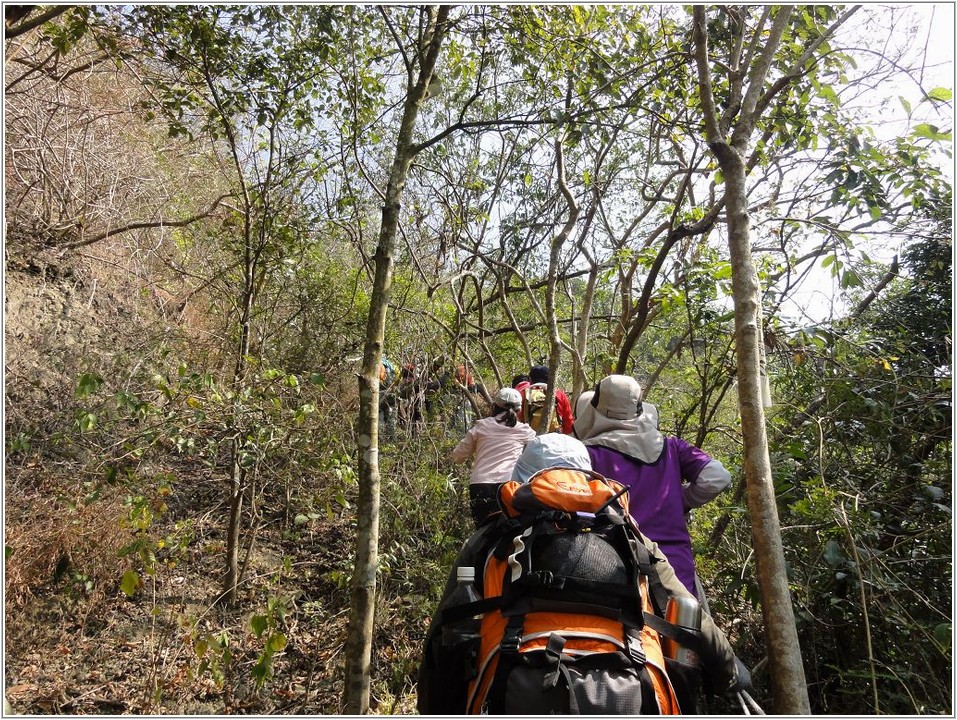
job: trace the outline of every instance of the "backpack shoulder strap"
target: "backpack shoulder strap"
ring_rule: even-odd
[[[703,633],[699,630],[692,630],[671,623],[655,614],[644,612],[644,623],[663,636],[672,639],[682,646],[691,649],[701,656],[704,646]]]
[[[652,557],[640,539],[629,532],[630,544],[636,552],[636,561],[642,575],[647,577],[649,593],[654,612],[643,612],[643,618],[645,623],[660,634],[676,641],[681,645],[689,648],[701,655],[701,650],[703,646],[703,634],[699,631],[693,631],[673,624],[664,619],[669,596],[654,565],[658,562],[657,558]]]
[[[661,581],[654,564],[658,562],[657,558],[653,557],[644,544],[640,536],[629,527],[627,532],[628,540],[628,545],[634,555],[634,559],[641,575],[647,577],[650,594],[655,613],[663,617],[666,609],[669,596]]]

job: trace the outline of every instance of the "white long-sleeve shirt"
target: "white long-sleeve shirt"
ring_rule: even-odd
[[[450,457],[454,463],[462,463],[475,456],[470,478],[470,484],[485,483],[501,483],[509,480],[514,467],[526,444],[536,436],[535,432],[527,423],[519,422],[513,427],[498,423],[494,417],[479,419],[453,450]]]

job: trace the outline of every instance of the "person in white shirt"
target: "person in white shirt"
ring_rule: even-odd
[[[470,509],[477,528],[499,511],[497,496],[499,485],[511,479],[513,469],[526,444],[536,436],[535,431],[527,424],[518,420],[518,415],[522,402],[521,394],[513,388],[502,388],[495,395],[490,416],[479,420],[468,431],[451,453],[451,460],[455,463],[463,463],[475,455],[469,482]]]

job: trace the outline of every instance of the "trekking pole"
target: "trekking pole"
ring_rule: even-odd
[[[703,585],[701,582],[697,572],[695,572],[694,579],[695,593],[698,597],[699,602],[700,602],[705,613],[710,615],[710,609]]]
[[[760,715],[764,715],[766,714],[760,706],[746,690],[742,690],[738,692],[739,700],[744,705],[745,701],[754,710],[754,714]],[[744,714],[752,714],[746,710]]]
[[[752,715],[747,705],[744,700],[741,692],[736,693],[736,697],[744,715],[748,716]]]

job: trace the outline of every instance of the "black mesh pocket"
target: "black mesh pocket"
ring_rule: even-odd
[[[504,714],[516,715],[580,714],[587,715],[640,715],[642,707],[656,708],[653,688],[643,680],[644,668],[628,667],[588,667],[588,657],[576,661],[564,660],[556,676],[555,668],[542,663],[519,662],[512,669],[506,680]],[[649,700],[642,701],[649,692]]]

